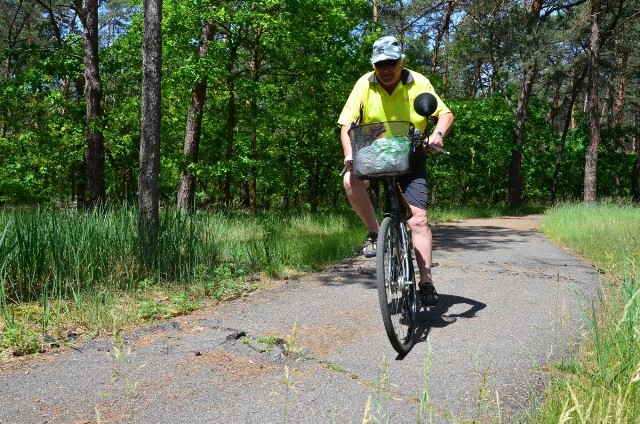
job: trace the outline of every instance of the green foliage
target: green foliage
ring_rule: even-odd
[[[42,340],[42,336],[33,330],[20,327],[11,326],[4,329],[5,330],[1,333],[0,348],[5,349],[10,349],[14,356],[22,356],[34,354],[41,350]]]
[[[434,58],[439,71],[429,77],[456,115],[453,134],[446,141],[453,155],[440,157],[430,163],[434,204],[500,204],[506,201],[509,181],[508,171],[516,131],[514,113],[526,64],[535,59],[538,69],[527,116],[522,172],[525,203],[548,203],[555,171],[558,200],[581,199],[585,151],[589,141],[585,118],[575,104],[569,110],[568,100],[586,59],[582,47],[589,32],[582,19],[583,7],[559,1],[557,10],[537,22],[533,31],[524,31],[530,17],[524,5],[508,1],[455,3],[453,24],[445,34],[435,58],[434,40],[447,9],[428,2],[378,2],[378,21],[374,22],[369,0],[266,0],[254,2],[165,1],[163,5],[163,59],[160,198],[169,205],[174,202],[182,168],[187,115],[194,87],[205,78],[207,83],[198,161],[188,165],[196,178],[197,205],[239,209],[248,206],[248,187],[255,185],[258,208],[311,211],[338,204],[343,195],[339,179],[342,153],[335,121],[356,79],[372,68],[369,62],[371,42],[382,34],[399,35],[405,44],[410,68],[429,74]],[[51,16],[38,3],[31,15],[9,3],[2,6],[4,13],[30,23],[20,32],[13,33],[1,25],[0,124],[0,202],[12,204],[60,202],[66,205],[81,198],[84,183],[85,111],[81,28],[70,26],[72,11],[67,5],[56,5]],[[137,197],[138,161],[140,140],[142,13],[141,2],[111,1],[101,9],[100,66],[103,94],[107,197],[110,204],[133,203]],[[598,197],[629,198],[634,154],[636,75],[619,69],[618,57],[629,51],[629,70],[639,61],[632,47],[637,23],[620,19],[625,31],[617,33],[615,43],[604,43],[603,57],[613,65],[603,67],[603,80],[612,86],[602,104],[611,116],[616,88],[627,77],[622,123],[603,123],[598,172]],[[560,166],[556,169],[562,123],[569,112],[573,118]],[[205,56],[200,53],[200,38],[205,24],[211,24],[214,32]],[[603,22],[613,22],[616,11],[605,7]],[[624,16],[633,11],[626,6],[618,11]],[[578,86],[578,98],[583,98],[584,87]],[[618,56],[609,47],[616,44]]]
[[[432,183],[432,191],[436,190],[436,201],[457,204],[496,204],[505,200],[508,183],[508,171],[510,152],[515,132],[515,125],[510,117],[510,112],[502,98],[495,96],[486,99],[448,102],[456,118],[454,128],[446,142],[446,148],[452,153],[448,155],[438,155],[433,158],[430,168],[430,179]]]

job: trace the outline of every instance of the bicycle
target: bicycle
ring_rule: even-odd
[[[379,301],[385,330],[393,348],[400,354],[408,354],[414,343],[414,337],[418,307],[413,259],[411,236],[407,221],[411,214],[410,209],[397,183],[397,177],[410,172],[412,156],[420,145],[426,142],[412,122],[405,121],[389,121],[355,126],[349,130],[353,151],[353,171],[358,178],[365,179],[380,178],[385,184],[385,205],[382,222],[379,227],[376,260],[376,275]],[[422,98],[418,97],[414,106],[417,112],[424,116],[430,116],[435,109],[436,102],[435,98]]]

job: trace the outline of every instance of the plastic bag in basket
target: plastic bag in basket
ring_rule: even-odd
[[[410,162],[411,145],[407,136],[396,136],[394,137],[386,137],[375,140],[371,145],[361,148],[356,154],[354,159],[355,171],[356,176],[360,178],[370,176],[370,177],[396,175],[406,174],[410,171]]]

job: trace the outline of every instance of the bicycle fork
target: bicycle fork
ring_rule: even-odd
[[[394,218],[398,225],[398,238],[390,240],[393,244],[398,243],[399,250],[394,246],[389,246],[394,256],[401,252],[401,258],[394,257],[393,263],[397,268],[389,275],[394,275],[394,289],[404,291],[408,290],[413,283],[413,275],[412,256],[410,250],[412,248],[407,226],[405,222],[397,217]]]

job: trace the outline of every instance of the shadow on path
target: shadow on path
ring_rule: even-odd
[[[468,250],[483,251],[495,248],[498,244],[503,246],[512,243],[521,243],[523,238],[537,234],[539,234],[535,231],[517,231],[503,227],[489,226],[473,226],[465,227],[457,225],[444,224],[431,227],[434,240],[434,250]]]
[[[474,318],[480,310],[484,309],[487,305],[484,303],[456,295],[440,294],[440,300],[437,306],[426,309],[422,309],[417,313],[416,320],[416,326],[414,338],[414,345],[426,341],[432,328],[442,328],[457,322],[458,318]],[[467,305],[470,307],[462,312],[450,314],[446,313],[457,305]],[[407,355],[398,355],[395,360],[402,360]]]

